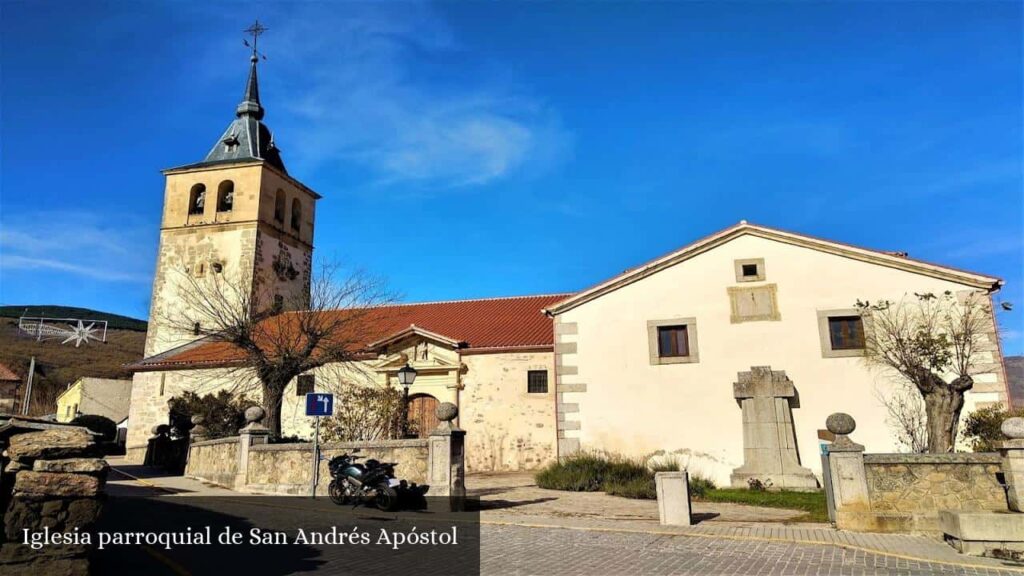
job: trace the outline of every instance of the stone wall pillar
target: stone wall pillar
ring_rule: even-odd
[[[270,430],[261,423],[265,415],[264,408],[253,406],[244,411],[247,425],[239,431],[239,448],[238,453],[239,461],[234,484],[236,488],[244,488],[248,481],[248,466],[251,446],[259,444],[265,444],[269,441]]]
[[[1007,498],[1009,510],[1016,512],[1024,512],[1024,418],[1014,417],[1006,420],[1002,423],[1001,430],[1008,438],[999,445],[999,452],[1002,458],[1002,469],[1007,490]]]
[[[835,435],[835,440],[829,447],[829,463],[832,493],[835,506],[837,529],[861,529],[870,515],[870,503],[863,455],[864,447],[852,441],[848,435],[854,431],[856,426],[855,420],[846,413],[834,413],[827,418],[826,428]]]
[[[428,459],[427,482],[429,489],[428,496],[447,497],[450,511],[463,510],[466,493],[465,482],[465,431],[455,427],[450,423],[459,415],[455,404],[444,402],[437,407],[437,416],[440,424],[430,435],[428,442]]]

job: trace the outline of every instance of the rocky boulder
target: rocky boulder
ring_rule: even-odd
[[[13,436],[7,449],[8,457],[13,460],[33,460],[43,458],[51,459],[72,457],[88,455],[95,450],[95,443],[92,434],[84,428],[76,427],[64,427]]]
[[[108,465],[103,459],[97,458],[69,458],[71,459],[48,460],[36,460],[33,465],[32,470],[38,472],[70,473],[91,474],[100,474],[105,473],[108,469]]]
[[[101,487],[100,479],[96,476],[85,474],[68,474],[48,472],[22,471],[16,475],[14,487],[14,497],[33,495],[46,498],[61,497],[90,497],[98,494]]]

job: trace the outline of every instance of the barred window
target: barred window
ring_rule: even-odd
[[[548,393],[548,372],[545,370],[530,370],[528,373],[528,393]]]
[[[313,375],[301,375],[297,377],[296,391],[296,395],[301,396],[314,392],[315,376]]]

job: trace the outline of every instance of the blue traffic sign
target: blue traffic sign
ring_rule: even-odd
[[[331,416],[333,413],[333,394],[323,393],[307,393],[305,397],[306,399],[306,416]]]

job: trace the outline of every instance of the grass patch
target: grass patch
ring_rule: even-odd
[[[828,522],[827,506],[824,491],[810,492],[782,491],[757,491],[728,488],[707,491],[700,499],[704,501],[743,504],[757,506],[798,510],[805,512],[805,517],[798,518],[802,521],[821,522]]]
[[[638,499],[656,499],[655,472],[680,470],[679,462],[671,459],[654,463],[649,467],[641,461],[603,453],[579,453],[550,464],[535,474],[535,479],[539,487],[553,490],[595,492],[602,491],[615,496]],[[764,491],[727,488],[719,489],[712,480],[698,473],[691,473],[689,477],[691,499],[698,501],[732,503],[803,511],[805,515],[796,519],[800,521],[828,522],[824,492]]]

